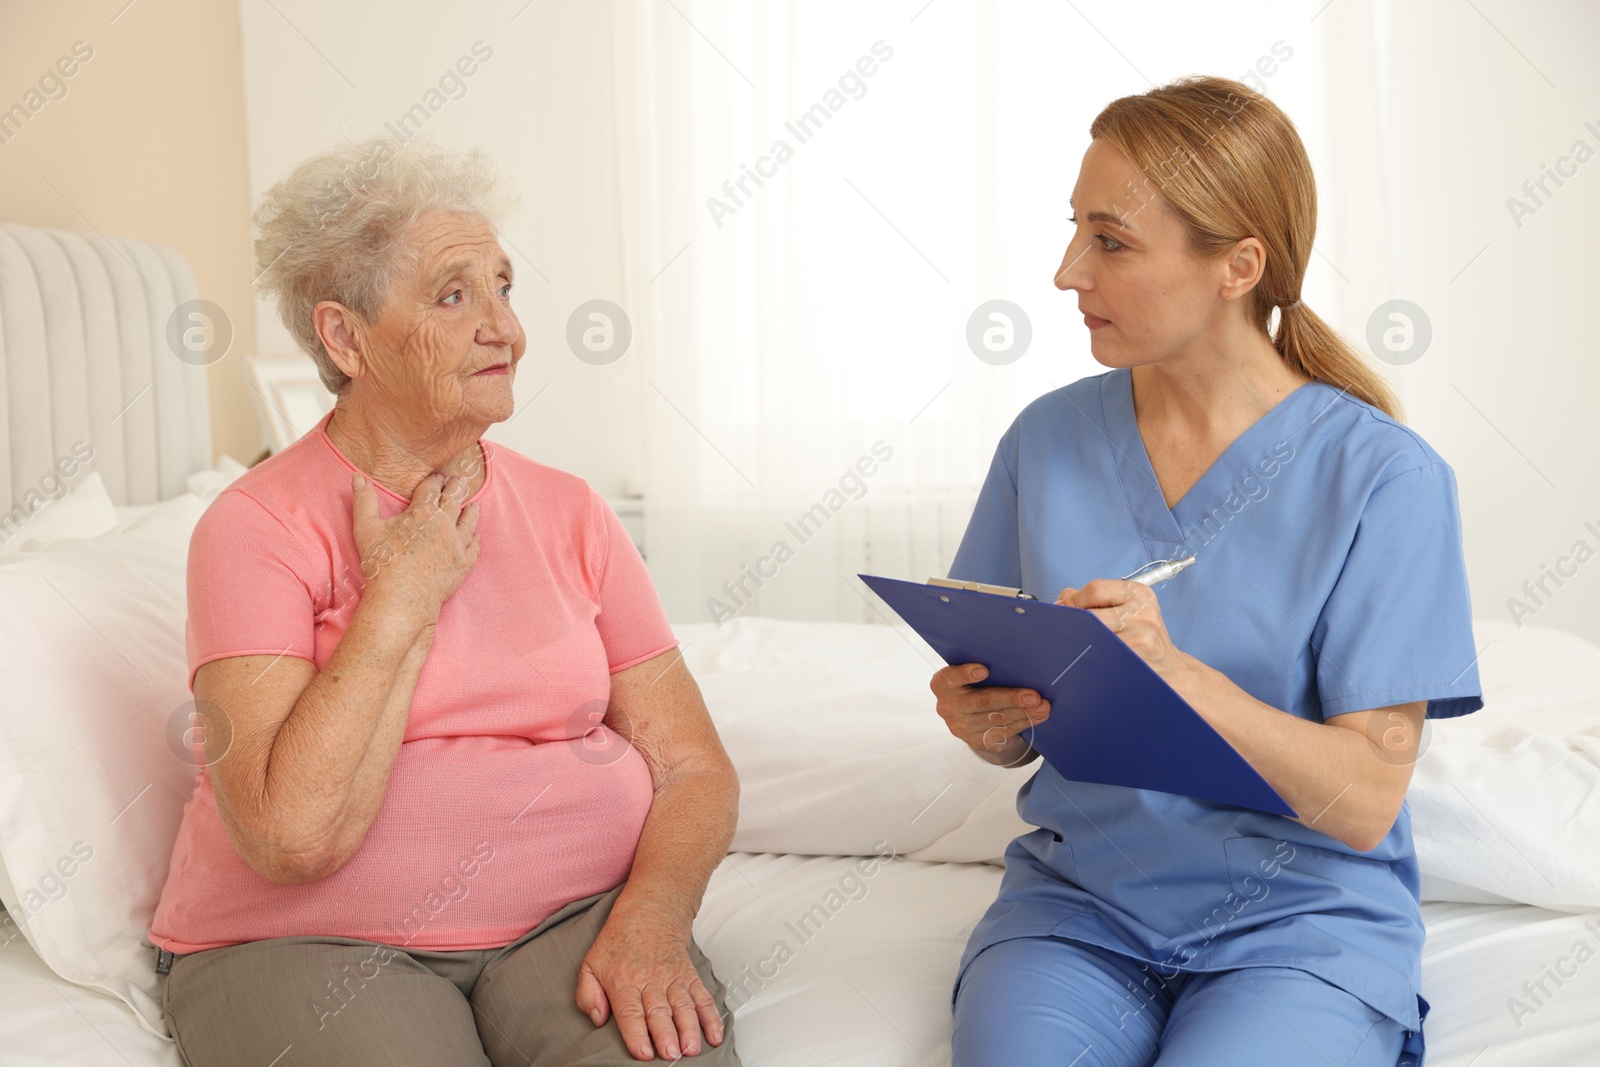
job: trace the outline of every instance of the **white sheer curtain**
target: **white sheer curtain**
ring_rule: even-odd
[[[920,579],[947,569],[1000,434],[1029,399],[1103,368],[1092,360],[1074,298],[1050,284],[1070,233],[1068,201],[1093,117],[1109,100],[1194,71],[1238,77],[1268,57],[1260,83],[1321,147],[1332,115],[1316,7],[1251,3],[1151,11],[1148,7],[910,0],[903,4],[734,3],[708,0],[655,0],[615,4],[619,160],[629,316],[643,399],[647,553],[653,576],[674,621],[705,621],[742,613],[801,619],[878,619],[854,573],[864,570]],[[979,358],[968,344],[968,320],[982,303],[999,299],[1021,307],[1032,337],[1021,359]],[[1307,299],[1327,314],[1341,294],[1330,262],[1313,264]],[[1341,107],[1357,106],[1372,87],[1345,88]]]

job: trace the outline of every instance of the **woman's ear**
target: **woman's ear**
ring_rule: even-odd
[[[1226,300],[1236,300],[1248,294],[1259,282],[1264,275],[1267,254],[1264,246],[1256,237],[1247,237],[1236,242],[1224,261],[1225,272],[1220,294]]]
[[[360,319],[348,308],[336,301],[321,301],[314,306],[312,313],[313,325],[325,349],[336,366],[350,379],[359,378],[364,371],[364,357],[365,339]]]

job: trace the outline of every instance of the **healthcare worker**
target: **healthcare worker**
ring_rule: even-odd
[[[1034,400],[1003,435],[949,576],[1009,586],[1094,613],[1228,741],[1299,814],[1295,819],[1158,791],[1070,781],[1044,762],[1018,793],[1018,812],[1034,829],[1009,844],[1000,895],[972,931],[953,990],[955,1067],[1144,1067],[1420,1065],[1423,1051],[1418,872],[1405,794],[1427,717],[1454,717],[1482,707],[1453,470],[1399,415],[1391,390],[1300,298],[1317,221],[1312,169],[1293,125],[1273,103],[1234,81],[1196,77],[1111,103],[1095,121],[1072,198],[1076,228],[1055,283],[1077,294],[1095,360],[1111,369]],[[1051,712],[1035,690],[983,686],[984,666],[942,668],[930,683],[949,729],[990,762],[1015,766],[1036,758],[1023,732]],[[1125,579],[1143,565],[1194,555],[1195,563],[1154,587]]]

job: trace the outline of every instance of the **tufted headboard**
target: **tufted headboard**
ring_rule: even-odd
[[[209,410],[205,366],[178,357],[168,341],[169,321],[179,306],[198,297],[192,272],[181,257],[165,247],[122,238],[6,223],[0,224],[0,511],[35,486],[81,440],[94,447],[91,469],[98,470],[114,503],[151,504],[183,492],[186,475],[211,467]]]

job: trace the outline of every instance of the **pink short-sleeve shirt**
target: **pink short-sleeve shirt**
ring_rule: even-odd
[[[417,948],[463,950],[505,945],[572,900],[611,889],[625,880],[654,792],[643,758],[603,724],[612,673],[662,654],[677,645],[639,554],[605,501],[582,480],[483,440],[487,477],[478,493],[480,553],[473,570],[441,611],[381,808],[355,856],[328,878],[295,886],[275,884],[255,873],[238,854],[220,819],[210,778],[202,766],[184,815],[150,933],[153,944],[179,954],[280,936],[337,935]],[[352,530],[352,465],[325,434],[326,418],[307,436],[242,476],[212,503],[194,531],[188,561],[188,655],[190,674],[209,661],[240,655],[297,656],[323,668],[350,623],[364,584]],[[379,487],[380,507],[385,519],[403,511],[409,501]]]

